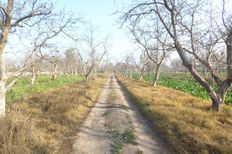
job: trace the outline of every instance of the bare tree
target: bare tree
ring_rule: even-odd
[[[130,72],[134,70],[133,69],[132,67],[136,66],[132,64],[134,64],[134,55],[130,53],[126,53],[128,54],[123,55],[121,59],[122,59],[122,65],[123,67],[122,72],[124,76],[129,76],[131,79],[132,75]]]
[[[83,45],[85,49],[80,50],[77,46],[74,48],[78,56],[78,60],[82,68],[82,71],[87,81],[89,78],[90,74],[92,74],[94,79],[96,68],[99,66],[109,49],[107,39],[106,39],[103,41],[99,41],[97,40],[95,35],[96,31],[92,25],[91,24],[89,30],[88,28],[88,32],[82,39],[82,45]],[[82,51],[86,51],[84,52],[88,54],[86,55],[84,55]],[[74,40],[75,44],[77,44],[77,42],[78,41]]]
[[[7,0],[7,2],[0,2],[0,64],[0,115],[3,116],[5,115],[5,106],[6,104],[5,99],[5,95],[8,90],[16,83],[22,72],[31,67],[37,63],[40,62],[43,57],[43,51],[47,48],[49,48],[49,41],[55,37],[59,34],[64,31],[64,29],[70,25],[75,23],[76,20],[72,19],[71,17],[67,19],[65,13],[58,14],[52,13],[53,5],[50,1],[46,2],[38,0],[24,1],[20,1],[16,2],[13,0]],[[32,42],[33,47],[27,49],[27,57],[24,64],[21,65],[16,71],[6,74],[5,51],[6,45],[7,47],[9,37],[15,34],[23,33],[23,30],[27,31],[32,31],[33,35],[37,35]],[[31,55],[37,55],[35,61],[31,61]],[[6,82],[9,78],[14,78],[11,83]]]
[[[159,22],[169,35],[169,39],[173,41],[173,44],[183,64],[200,85],[207,91],[212,101],[212,108],[218,111],[221,111],[227,92],[232,83],[232,37],[231,14],[226,14],[225,4],[224,0],[221,9],[221,13],[218,15],[218,9],[212,1],[203,1],[199,0],[195,1],[158,0],[150,0],[145,2],[136,4],[135,6],[123,15],[122,20],[124,22],[128,21],[133,22],[141,22],[145,18],[157,16]],[[215,67],[212,62],[213,56],[215,60],[217,51],[216,46],[221,46],[225,55],[225,59],[222,60],[225,67],[225,71],[227,74],[225,78],[221,78],[215,70]],[[199,63],[207,68],[217,87],[216,90],[214,88],[199,72],[196,68],[196,63]],[[156,20],[150,20],[150,22],[156,22]],[[221,15],[221,19],[217,17]],[[209,10],[210,6],[213,8]]]
[[[143,80],[143,77],[146,70],[147,65],[151,62],[150,61],[145,52],[141,52],[143,53],[140,55],[139,63],[136,63],[135,61],[136,67],[138,70],[140,74],[139,80]]]
[[[58,65],[61,65],[62,63],[62,61],[59,55],[57,54],[55,55],[53,55],[45,59],[52,65],[51,67],[51,71],[50,69],[51,73],[51,78],[52,80],[56,80],[57,76],[58,71],[57,73],[58,67],[62,67]]]
[[[161,33],[159,29],[160,28],[158,25],[154,31],[144,30],[139,27],[136,24],[131,26],[133,26],[133,29],[130,29],[130,33],[131,32],[133,36],[135,41],[142,47],[150,61],[154,63],[155,65],[155,69],[154,76],[153,85],[155,88],[160,75],[160,69],[166,57],[167,58],[168,57],[171,50],[170,45],[168,45],[167,40],[166,33]]]
[[[64,61],[66,69],[66,70],[65,72],[69,74],[73,74],[75,73],[77,69],[76,68],[78,64],[78,58],[76,52],[74,48],[70,48],[66,50],[65,53]]]
[[[32,65],[31,70],[32,75],[31,84],[34,85],[35,84],[35,80],[37,72],[35,69],[35,65]]]

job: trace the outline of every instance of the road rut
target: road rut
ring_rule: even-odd
[[[91,153],[100,154],[122,153],[125,154],[136,154],[140,153],[149,154],[158,154],[169,153],[167,149],[162,141],[158,136],[155,136],[147,122],[141,115],[137,110],[122,87],[119,84],[114,75],[111,75],[110,79],[108,80],[101,93],[98,101],[92,109],[89,115],[86,119],[81,127],[75,137],[76,138],[73,145],[73,153],[80,154],[93,154]],[[117,130],[118,134],[124,134],[122,133],[128,130],[128,129],[133,130],[133,134],[135,135],[135,140],[133,144],[129,143],[120,142],[121,139],[119,135],[119,141],[115,142],[115,133]],[[116,146],[118,149],[114,150]]]

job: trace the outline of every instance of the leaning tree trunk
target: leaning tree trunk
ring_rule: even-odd
[[[231,85],[231,84],[230,80],[224,81],[220,81],[220,79],[215,76],[214,79],[215,80],[218,87],[218,89],[216,92],[214,89],[203,77],[202,78],[194,68],[183,51],[183,49],[181,45],[180,45],[178,41],[177,41],[175,45],[179,55],[182,60],[184,66],[188,69],[192,76],[193,77],[197,80],[200,85],[205,88],[205,89],[209,95],[212,102],[212,108],[216,111],[220,112],[222,109],[224,102],[226,94],[226,93]],[[228,83],[226,82],[228,81]]]
[[[212,92],[210,97],[212,101],[212,108],[217,111],[220,112],[222,111],[223,106],[225,99],[228,89],[231,85],[231,83],[229,82],[223,82],[223,83],[218,85],[218,89],[217,91],[215,96],[215,94],[213,95],[212,96]]]
[[[211,95],[213,94],[212,92],[210,97],[212,102],[212,108],[217,111],[220,112],[222,111],[223,106],[226,94],[226,91],[228,91],[224,89],[227,89],[223,86],[219,86],[218,88],[218,92],[217,90],[216,95],[214,94],[215,95]]]
[[[218,98],[220,99],[211,98],[212,104],[212,105],[213,110],[220,112],[221,112],[223,107],[224,101],[225,100]]]
[[[160,72],[156,72],[158,73],[155,73],[155,78],[153,82],[153,87],[156,87],[157,85],[157,81],[159,80]]]

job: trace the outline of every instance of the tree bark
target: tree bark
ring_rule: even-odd
[[[5,77],[6,79],[5,64],[5,60],[4,55],[3,48],[1,48],[2,46],[1,44],[0,51],[1,49],[0,62],[0,117],[1,117],[5,116],[5,112],[6,100],[5,101],[6,89],[5,91],[6,87],[5,85],[6,80]]]
[[[54,64],[54,67],[52,75],[52,80],[55,80],[57,77],[57,64]]]
[[[208,76],[208,72],[207,67],[204,67],[204,72],[203,72],[206,79]]]
[[[226,40],[227,55],[227,78],[231,80],[232,80],[232,28],[231,28]]]
[[[85,80],[88,80],[89,78],[89,76],[87,75],[85,75]]]
[[[204,87],[210,96],[212,103],[212,108],[216,111],[220,112],[222,110],[222,106],[223,106],[226,93],[231,84],[231,82],[229,79],[227,84],[227,80],[223,81],[222,81],[216,78],[216,75],[214,79],[216,82],[218,87],[218,91],[214,91],[213,87],[203,78],[198,74],[192,65],[191,62],[189,62],[185,54],[184,54],[182,46],[176,41],[176,48],[178,52],[178,53],[181,58],[183,62],[183,65],[188,69],[191,74],[198,82],[202,87]]]
[[[141,73],[139,80],[142,81],[143,79],[144,73]]]
[[[157,66],[155,70],[155,78],[153,82],[153,87],[156,87],[157,83],[157,82],[159,79],[160,73],[160,69],[161,63],[158,65]]]
[[[31,84],[34,85],[35,83],[36,74],[34,72],[31,82]]]
[[[32,68],[32,75],[31,84],[34,85],[35,84],[35,80],[36,76],[34,65]]]
[[[156,87],[157,86],[157,82],[159,79],[160,72],[159,74],[159,72],[155,74],[155,78],[153,82],[153,87]]]
[[[5,98],[6,92],[6,88],[5,83],[6,85],[6,69],[5,58],[4,51],[5,45],[6,45],[10,30],[11,26],[11,22],[13,6],[13,0],[8,0],[6,12],[6,20],[2,28],[2,30],[0,42],[0,117],[3,117],[5,114],[5,110],[6,102]]]
[[[1,81],[0,82],[0,117],[4,117],[5,115],[5,109],[6,105],[5,94],[6,93],[5,90],[5,82]]]
[[[211,97],[212,105],[213,110],[220,112],[221,112],[223,107],[224,102],[225,101],[221,98],[218,99],[212,98]]]

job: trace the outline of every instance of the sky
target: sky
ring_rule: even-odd
[[[70,10],[77,16],[82,16],[83,19],[97,27],[98,35],[102,35],[102,37],[109,35],[109,41],[111,45],[110,52],[110,56],[114,62],[119,61],[120,61],[122,56],[129,53],[135,52],[139,52],[136,47],[128,37],[126,33],[125,26],[124,28],[120,28],[120,26],[117,22],[118,18],[119,18],[120,14],[115,14],[115,12],[121,10],[124,5],[127,5],[121,0],[97,0],[99,1],[93,0],[56,0],[55,6],[56,5],[61,8],[60,9],[64,8]],[[130,3],[130,0],[127,0],[127,3]]]
[[[113,14],[117,11],[121,11],[123,7],[128,7],[134,0],[52,0],[54,3],[56,11],[64,9],[68,12],[72,12],[76,17],[82,16],[82,20],[89,22],[93,25],[97,27],[98,35],[103,38],[109,35],[109,40],[111,47],[109,52],[111,61],[116,62],[121,61],[123,56],[127,54],[133,54],[137,58],[140,52],[137,45],[135,44],[128,38],[130,36],[126,32],[126,27],[121,28],[117,21],[121,14],[119,13]],[[19,53],[18,50],[19,46],[12,45],[8,43],[7,51],[13,51],[9,55],[10,58],[15,57],[15,59],[19,59],[15,55]],[[85,33],[84,29],[79,29],[80,33]],[[10,42],[17,43],[13,37]],[[227,1],[231,3],[232,0],[225,0]],[[24,50],[24,45],[21,50]],[[216,0],[215,3],[219,3]],[[63,41],[62,44],[66,44]],[[228,7],[232,5],[227,5]],[[172,56],[175,57],[177,56]]]

